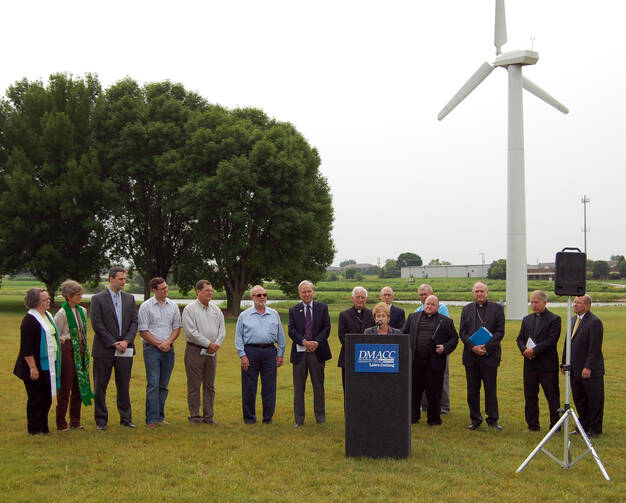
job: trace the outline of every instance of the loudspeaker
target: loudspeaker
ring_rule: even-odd
[[[586,288],[586,254],[579,251],[577,252],[564,252],[566,251],[557,252],[555,263],[555,294],[567,296],[581,296],[585,294]]]

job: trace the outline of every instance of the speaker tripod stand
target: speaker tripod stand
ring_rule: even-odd
[[[541,451],[559,464],[566,470],[590,453],[597,464],[602,474],[607,481],[611,480],[592,444],[573,409],[570,405],[570,400],[571,384],[570,379],[571,365],[571,325],[570,321],[571,317],[572,302],[571,295],[568,299],[568,305],[566,351],[566,364],[562,367],[565,371],[566,375],[564,413],[558,421],[519,467],[516,471],[516,474],[520,472],[527,466],[537,453]],[[569,427],[570,418],[574,424],[578,433],[585,443],[588,449],[582,454],[572,461],[570,451],[570,434]],[[563,432],[563,458],[562,461],[543,447],[559,430]]]

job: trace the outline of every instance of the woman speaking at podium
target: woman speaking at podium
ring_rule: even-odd
[[[384,302],[380,302],[374,306],[372,313],[376,324],[375,326],[365,329],[364,334],[374,335],[401,334],[401,330],[389,326],[390,312],[389,306]]]

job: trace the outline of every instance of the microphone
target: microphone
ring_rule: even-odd
[[[381,321],[377,321],[379,322],[376,322],[375,326],[378,327],[382,326],[383,322]]]

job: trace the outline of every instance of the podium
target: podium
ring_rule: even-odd
[[[345,457],[379,457],[408,458],[411,451],[411,354],[409,336],[404,334],[382,335],[346,334],[345,341]]]

